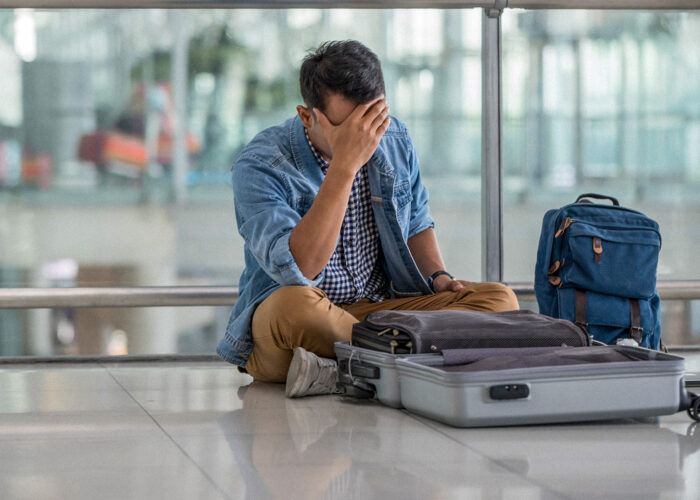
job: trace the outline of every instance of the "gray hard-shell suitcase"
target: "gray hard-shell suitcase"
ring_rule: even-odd
[[[582,421],[665,415],[688,409],[692,418],[698,419],[698,398],[685,390],[683,378],[685,363],[681,357],[637,347],[621,346],[595,346],[570,348],[543,348],[536,352],[518,354],[519,349],[504,350],[498,349],[490,354],[473,350],[446,350],[443,354],[421,359],[396,359],[396,365],[400,382],[400,398],[404,407],[410,411],[458,427],[498,426]]]

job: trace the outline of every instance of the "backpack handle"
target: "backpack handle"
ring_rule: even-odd
[[[574,203],[578,203],[582,200],[586,198],[592,198],[611,201],[614,206],[620,206],[619,202],[616,198],[609,196],[593,193],[580,194]],[[587,200],[583,200],[584,203],[591,202]]]

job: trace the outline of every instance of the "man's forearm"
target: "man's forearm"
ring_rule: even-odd
[[[390,122],[386,102],[382,96],[367,103],[356,105],[351,113],[338,125],[332,124],[323,111],[316,108],[312,110],[319,121],[315,122],[330,148],[329,155],[332,159],[325,178],[310,209],[290,233],[290,250],[302,274],[309,279],[315,279],[326,266],[332,256],[339,236],[355,176],[360,169],[371,158]]]
[[[289,243],[291,252],[302,274],[309,279],[315,279],[326,266],[335,249],[342,225],[354,179],[346,170],[338,168],[334,169],[332,163],[327,174],[310,209],[302,218],[291,232]]]
[[[422,275],[427,278],[436,271],[445,269],[445,265],[440,252],[435,232],[433,228],[429,228],[408,239],[407,243],[413,257]]]

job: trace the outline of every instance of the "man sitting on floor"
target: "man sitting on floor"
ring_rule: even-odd
[[[358,41],[326,42],[304,59],[300,72],[301,93],[305,106],[297,106],[298,116],[259,133],[238,156],[232,170],[237,227],[245,242],[245,269],[240,280],[240,293],[224,337],[216,350],[221,357],[250,373],[257,380],[286,383],[287,397],[333,393],[337,377],[333,342],[350,340],[352,325],[372,312],[383,310],[456,310],[505,311],[519,308],[512,290],[499,283],[474,283],[455,279],[445,269],[429,213],[427,192],[421,181],[416,153],[405,125],[389,115],[380,63],[376,55]]]

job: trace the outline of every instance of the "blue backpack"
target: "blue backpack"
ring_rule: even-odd
[[[656,288],[656,276],[658,257],[661,246],[661,237],[657,223],[640,212],[622,207],[615,198],[593,194],[582,194],[574,203],[547,212],[544,216],[538,249],[535,273],[535,292],[541,313],[556,318],[564,318],[586,327],[593,339],[608,344],[614,344],[623,339],[633,338],[641,347],[659,349],[661,344],[660,301]],[[610,200],[614,205],[595,204],[587,198]]]

